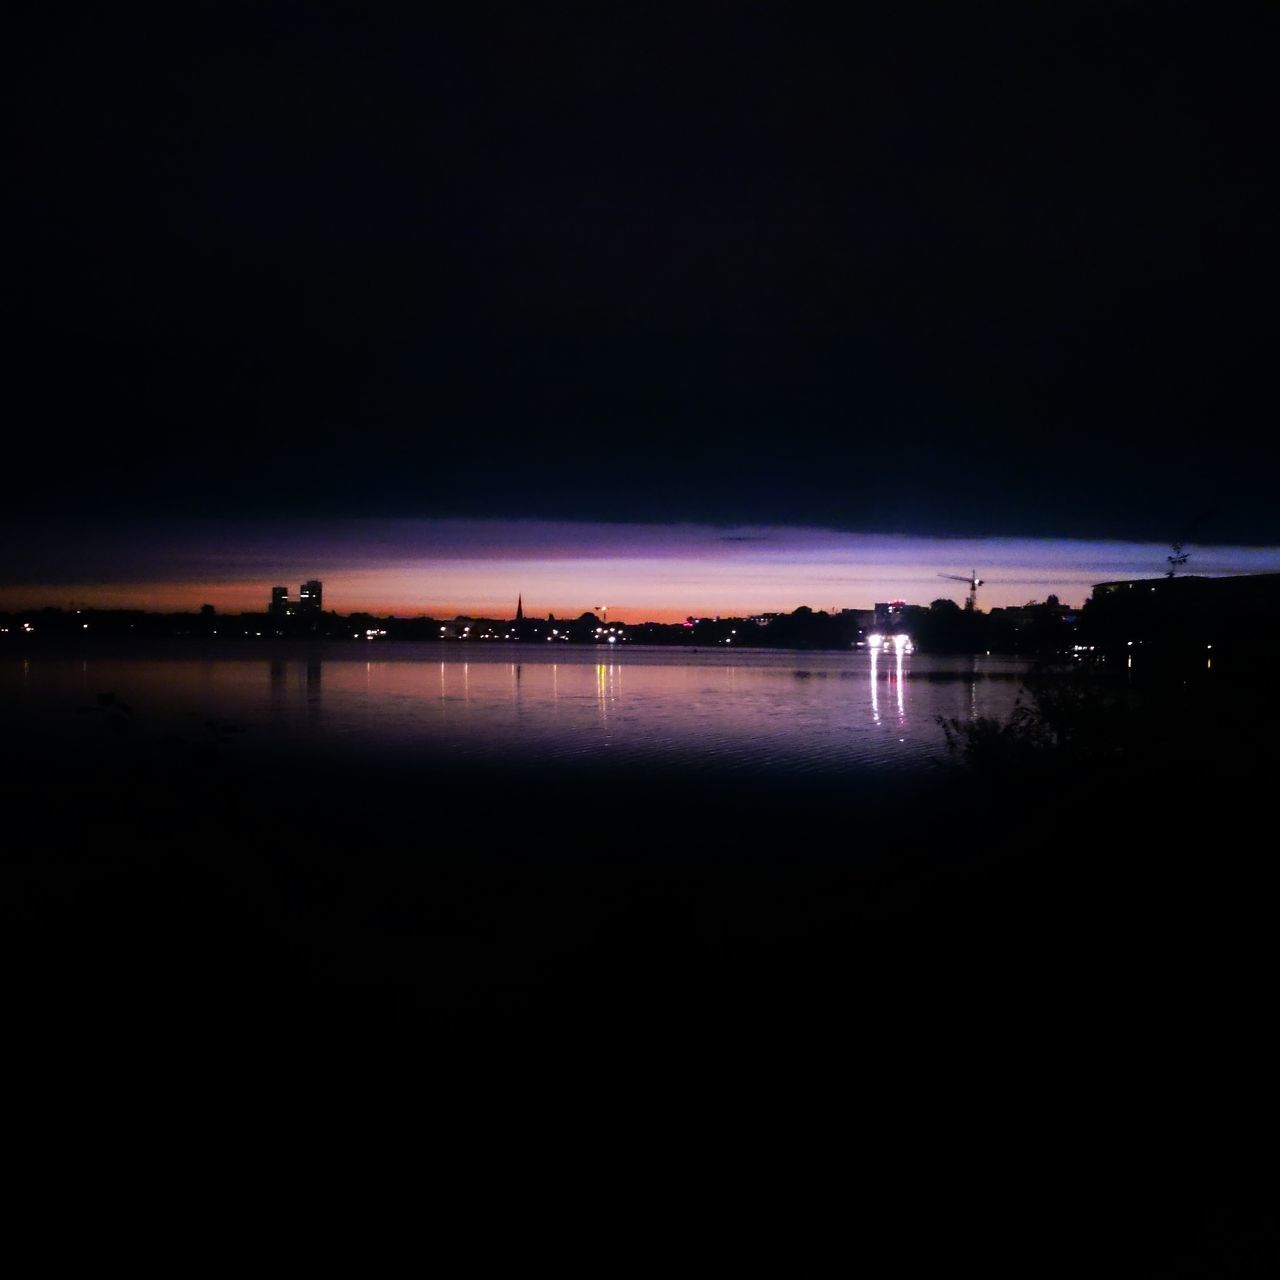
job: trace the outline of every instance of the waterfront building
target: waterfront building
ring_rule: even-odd
[[[322,582],[318,580],[308,580],[302,584],[299,594],[298,612],[303,615],[318,615],[322,610]]]

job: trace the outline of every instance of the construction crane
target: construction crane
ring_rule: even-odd
[[[964,582],[969,585],[969,591],[965,606],[966,611],[973,612],[976,608],[977,588],[983,584],[983,580],[979,578],[974,569],[968,577],[948,574],[938,574],[940,578]]]

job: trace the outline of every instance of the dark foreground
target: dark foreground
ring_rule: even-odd
[[[563,1119],[601,1089],[595,1118],[716,1114],[751,1143],[814,1137],[845,1164],[873,1144],[916,1171],[955,1161],[960,1185],[990,1158],[1020,1187],[1017,1219],[1048,1258],[1096,1254],[1101,1236],[1122,1225],[1134,1262],[1166,1274],[1248,1274],[1274,1246],[1266,1182],[1255,1170],[1274,1138],[1275,873],[1273,724],[1263,702],[1216,698],[1199,723],[1181,713],[1182,738],[1146,728],[1110,760],[1090,741],[1082,754],[973,752],[967,766],[914,779],[828,778],[780,785],[728,775],[687,779],[611,771],[395,769],[368,759],[249,768],[230,741],[158,741],[109,729],[71,749],[30,740],[5,744],[7,1024],[21,1057],[53,1080],[95,1081],[112,1069],[147,1079],[160,1054],[167,1080],[207,1071],[225,1080],[301,1059],[307,1080],[353,1058],[375,1067],[385,1089],[405,1069],[429,1099],[480,1088],[485,1113],[558,1107],[529,1083],[544,1072],[575,1098]]]

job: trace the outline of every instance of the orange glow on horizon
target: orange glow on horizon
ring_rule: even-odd
[[[265,613],[270,592],[257,583],[186,584],[158,583],[92,584],[51,587],[0,588],[0,611],[24,611],[51,607],[63,609],[138,610],[153,612],[197,612],[204,604],[212,604],[219,614]],[[483,598],[439,601],[415,609],[387,603],[387,598],[347,596],[335,601],[325,581],[324,609],[344,614],[363,612],[378,616],[453,618],[462,616],[510,619],[516,614],[514,605],[504,612]],[[640,607],[623,604],[609,606],[609,621],[633,625],[644,622],[681,623],[691,614],[688,609]],[[539,611],[526,604],[525,615],[528,620],[544,620],[550,612],[559,620],[572,621],[585,612],[597,612],[592,605],[564,605]],[[760,610],[721,610],[716,611],[722,616],[743,616]],[[695,616],[715,616],[715,613],[700,613]],[[296,600],[296,585],[290,588]]]
[[[1145,544],[999,538],[950,539],[854,534],[818,529],[721,529],[703,526],[573,526],[548,522],[370,521],[318,526],[219,526],[153,531],[111,544],[108,530],[95,545],[61,547],[56,555],[30,548],[14,567],[29,578],[0,585],[0,609],[11,611],[46,607],[194,611],[209,603],[221,614],[266,613],[273,585],[286,583],[294,600],[302,581],[322,579],[325,609],[344,614],[450,619],[460,616],[512,619],[522,595],[527,617],[572,620],[608,601],[610,622],[681,622],[687,617],[746,617],[807,606],[817,611],[872,608],[877,601],[901,599],[924,607],[942,596],[963,605],[967,590],[950,576],[975,565],[983,579],[978,608],[1018,606],[1053,595],[1071,606],[1082,606],[1096,581],[1159,576],[1167,548]],[[1275,571],[1277,548],[1204,548],[1196,550],[1196,569],[1209,574]],[[80,564],[81,581],[41,581],[45,565]]]

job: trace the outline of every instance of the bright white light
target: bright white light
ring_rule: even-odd
[[[881,634],[876,633],[867,637],[867,641],[868,645],[874,648],[878,648],[883,644],[884,638]]]

